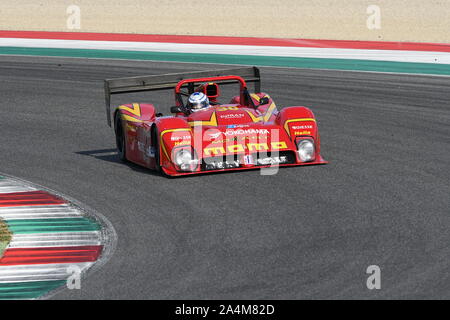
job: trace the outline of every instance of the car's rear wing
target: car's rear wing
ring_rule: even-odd
[[[249,67],[247,68],[238,68],[218,70],[192,72],[184,73],[178,73],[159,75],[144,76],[108,79],[104,82],[107,120],[108,125],[111,126],[111,95],[116,94],[150,91],[174,89],[177,84],[182,80],[189,79],[216,77],[233,75],[242,77],[247,83],[254,83],[255,87],[255,92],[259,93],[261,89],[260,70],[256,67]],[[190,83],[186,85],[190,94],[194,91],[194,83]],[[236,83],[237,81],[228,81],[216,81],[222,84]]]

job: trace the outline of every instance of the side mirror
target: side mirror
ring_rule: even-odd
[[[181,113],[183,112],[179,106],[173,106],[170,108],[170,112],[173,113]]]

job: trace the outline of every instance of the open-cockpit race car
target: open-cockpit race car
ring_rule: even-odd
[[[107,119],[109,126],[114,125],[117,147],[120,158],[162,172],[167,175],[175,176],[222,171],[287,166],[322,164],[328,163],[320,156],[320,139],[316,120],[311,110],[302,106],[285,107],[279,111],[270,96],[260,90],[261,83],[259,68],[253,67],[223,70],[122,78],[105,80],[105,92]],[[111,95],[156,90],[174,90],[175,106],[171,107],[172,116],[164,116],[156,111],[155,106],[149,103],[133,103],[121,105],[111,112]],[[229,84],[239,84],[239,91],[226,104],[222,104],[221,87]],[[254,83],[255,93],[249,93],[247,83]]]

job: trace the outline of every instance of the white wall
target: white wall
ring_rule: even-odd
[[[438,42],[450,43],[450,0],[281,0],[277,1],[257,0],[116,0],[0,0],[0,30],[32,30],[134,33],[192,35],[247,36],[295,38],[359,40]],[[66,11],[71,4],[80,7],[81,29],[71,29],[66,25],[69,15]],[[366,21],[376,22],[367,11],[371,4],[380,7],[380,29],[369,29]]]

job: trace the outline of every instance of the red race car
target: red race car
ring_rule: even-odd
[[[202,173],[272,167],[321,164],[328,163],[320,156],[320,139],[316,120],[311,110],[302,106],[285,107],[279,111],[270,96],[260,91],[260,73],[258,67],[234,69],[124,78],[105,80],[105,91],[107,118],[110,127],[113,120],[117,146],[120,158],[164,173],[170,176],[188,175]],[[169,89],[174,90],[175,106],[171,107],[172,116],[164,116],[157,112],[154,105],[147,103],[133,103],[121,105],[111,112],[111,95],[115,94]],[[239,91],[224,104],[218,101],[223,100],[221,87],[230,84],[239,84]],[[246,83],[254,83],[256,93],[250,93]]]

